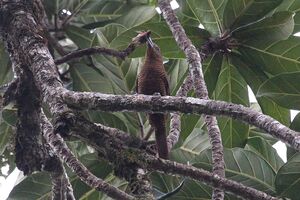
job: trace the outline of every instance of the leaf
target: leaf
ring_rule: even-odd
[[[78,199],[81,200],[88,200],[93,199],[109,200],[113,199],[107,196],[107,195],[102,192],[100,192],[94,189],[91,190],[87,192]],[[125,191],[128,183],[125,181],[120,179],[112,174],[109,174],[105,179],[104,181],[112,185],[121,190]]]
[[[262,96],[271,98],[274,101],[281,106],[286,108],[299,110],[300,108],[300,89],[299,84],[297,84],[298,81],[300,77],[300,72],[295,72],[291,73],[285,73],[277,75],[271,78],[262,84],[258,91],[257,95],[258,97],[262,97]]]
[[[12,136],[13,132],[12,127],[6,123],[4,121],[0,119],[0,155],[2,155],[6,148],[9,144],[9,141]]]
[[[117,20],[116,19],[116,23],[121,24],[127,28],[128,29],[143,24],[148,21],[157,14],[157,13],[154,6],[144,5],[130,6],[130,4],[126,11],[125,12],[122,16],[122,17]]]
[[[181,5],[185,3],[184,8],[186,8],[186,12],[191,12],[190,16],[194,16],[198,21],[200,25],[200,22],[205,28],[208,31],[214,36],[219,36],[224,31],[222,19],[223,19],[223,13],[227,0],[204,0],[200,2],[197,0],[187,0],[185,1],[181,0]]]
[[[86,30],[86,29],[79,28],[75,26],[68,26],[67,30],[66,28],[66,33],[69,38],[80,48],[88,48],[92,46],[93,46],[94,38],[95,40],[96,35],[94,32]]]
[[[51,198],[51,182],[48,173],[42,172],[44,173],[36,173],[31,175],[27,177],[18,184],[14,188],[10,194],[8,200],[24,200],[24,198],[29,199],[44,199]],[[86,154],[79,158],[80,160],[92,173],[98,177],[103,178],[107,176],[111,171],[109,165],[105,162],[99,162],[96,154]],[[75,174],[71,173],[69,176],[71,183],[73,187],[74,193],[76,199],[80,197],[84,194],[89,192],[93,190],[80,180]]]
[[[275,177],[275,173],[269,164],[259,156],[251,151],[246,150],[239,148],[234,148],[232,149],[224,149],[224,157],[225,163],[226,169],[225,167],[226,178],[236,181],[245,185],[268,193],[274,196],[275,192],[275,187],[274,183]],[[201,153],[194,161],[195,162],[194,166],[208,170],[210,170],[212,166],[211,165],[211,150],[208,150]]]
[[[223,62],[222,68],[219,76],[215,91],[215,95],[217,100],[221,100],[238,104],[242,104],[246,106],[249,105],[247,84],[246,83],[236,69],[232,64],[228,57],[224,57]],[[219,117],[218,122],[222,135],[222,139],[224,147],[242,147],[246,144],[246,140],[248,136],[249,130],[249,126],[231,118]]]
[[[107,42],[110,43],[118,36],[123,32],[126,31],[126,27],[122,26],[124,25],[114,23],[110,23],[112,24],[109,24],[105,26],[95,30],[97,33],[97,31],[101,31],[102,33],[105,37]]]
[[[241,57],[235,54],[231,54],[231,60],[233,64],[237,68],[239,72],[255,94],[256,94],[260,86],[267,80],[268,80],[268,76],[258,67],[256,65],[250,64],[244,62]],[[265,97],[259,97],[255,96],[260,106],[263,113],[268,115],[286,125],[290,125],[290,112],[289,110],[278,105],[273,101],[269,98]]]
[[[250,128],[249,137],[260,137],[264,139],[266,141],[272,145],[273,145],[277,142],[279,141],[277,139],[273,137],[269,134],[262,131],[257,128],[252,127]]]
[[[179,148],[174,150],[171,152],[170,157],[174,160],[184,163],[188,162],[192,164],[192,160],[202,152],[211,147],[210,141],[207,132],[205,132],[201,129],[199,128],[195,128],[191,134],[186,138],[184,142]]]
[[[7,125],[14,126],[15,128],[17,121],[17,110],[16,108],[13,108],[9,109],[3,109],[2,112],[2,117],[3,121],[7,123]]]
[[[239,0],[228,0],[224,12],[224,26],[229,29],[232,30],[235,28],[251,23],[255,22],[263,17],[278,6],[283,0],[253,0],[249,1]]]
[[[277,151],[264,139],[260,137],[252,137],[248,139],[247,144],[245,148],[246,150],[250,150],[256,153],[262,157],[272,168],[276,173],[279,169],[284,163],[283,161],[277,153]]]
[[[101,0],[99,1],[88,1],[80,10],[77,15],[73,20],[73,22],[86,25],[94,23],[97,23],[106,21],[116,19],[120,17],[124,14],[124,10],[129,8],[123,0],[112,0],[114,1],[108,0]],[[74,10],[72,11],[70,12],[74,12]]]
[[[169,78],[169,86],[171,94],[175,96],[178,90],[186,77],[188,70],[188,63],[186,60],[178,59],[172,59],[174,60],[169,60],[168,62],[164,64],[166,70]]]
[[[125,49],[131,41],[137,34],[137,31],[147,30],[151,30],[151,38],[160,48],[163,56],[169,58],[185,58],[184,54],[179,48],[169,28],[165,22],[149,22],[130,29],[124,32],[117,37],[111,42],[110,47],[117,49]],[[189,26],[184,26],[186,33],[196,46],[200,46],[209,35],[206,30],[202,30],[197,27]],[[129,57],[141,57],[145,55],[145,44],[144,47],[140,47],[133,52]]]
[[[0,86],[12,80],[12,71],[11,67],[9,63],[9,57],[5,50],[4,46],[2,42],[0,42],[0,74]]]
[[[298,113],[294,118],[291,124],[290,125],[290,129],[300,132],[300,113]],[[295,155],[298,151],[293,148],[292,148],[288,146],[287,147],[287,157],[288,161],[293,155]]]
[[[223,55],[219,54],[221,53],[217,53],[212,56],[206,59],[205,60],[203,64],[203,70],[205,82],[206,83],[209,95],[210,96],[212,96],[213,93],[216,87],[216,86],[221,69],[223,59]]]
[[[276,10],[280,11],[285,10],[291,11],[295,13],[294,19],[295,23],[294,32],[292,33],[296,33],[300,31],[300,2],[297,0],[284,0],[282,3]]]
[[[297,153],[290,159],[288,161],[278,172],[276,176],[275,184],[276,190],[279,195],[283,197],[287,197],[291,199],[299,199],[300,178],[300,172],[299,168],[300,158],[300,153]]]
[[[253,66],[257,66],[261,69],[273,75],[274,75],[286,72],[295,72],[300,71],[300,62],[299,58],[300,44],[300,38],[298,37],[292,36],[285,41],[269,42],[265,43],[263,42],[250,45],[243,44],[238,50],[242,53],[242,58],[249,63],[253,64]]]
[[[73,89],[76,91],[90,91],[106,93],[110,93],[114,90],[112,90],[112,86],[107,83],[111,82],[105,77],[93,69],[87,66],[87,65],[83,63],[79,63],[77,64],[73,64],[73,67],[70,68],[70,72],[71,76],[73,79]]]
[[[272,16],[239,28],[232,32],[233,37],[237,39],[241,43],[246,44],[250,44],[254,45],[262,41],[264,42],[268,41],[273,42],[286,39],[292,34],[294,27],[293,12],[283,11],[285,12],[280,12],[276,13]]]

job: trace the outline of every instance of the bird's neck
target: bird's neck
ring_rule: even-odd
[[[156,52],[153,48],[149,47],[147,47],[147,50],[145,58],[145,65],[143,66],[148,67],[159,67],[163,68],[163,59],[160,53]]]

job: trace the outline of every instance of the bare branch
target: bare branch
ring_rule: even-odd
[[[103,192],[109,196],[118,199],[131,200],[136,199],[131,196],[109,184],[105,182],[101,179],[95,176],[79,161],[69,149],[61,137],[57,134],[53,134],[53,127],[44,114],[41,116],[44,129],[44,136],[52,148],[59,157],[64,160],[64,161],[81,180],[91,187]]]
[[[279,199],[265,193],[243,185],[239,183],[219,176],[210,172],[190,166],[166,160],[162,160],[152,159],[149,157],[145,159],[149,162],[148,168],[160,171],[164,173],[171,174],[175,174],[180,175],[194,179],[218,189],[227,191],[239,196],[245,199],[258,200],[277,200]]]
[[[133,52],[135,48],[135,46],[134,44],[130,44],[125,50],[119,51],[112,49],[101,47],[93,47],[75,51],[68,54],[62,57],[55,60],[55,64],[59,65],[60,64],[70,61],[70,60],[79,58],[85,56],[87,56],[95,54],[103,54],[112,56],[117,57],[123,59]]]
[[[169,0],[159,0],[159,6],[168,25],[179,47],[184,51],[190,66],[189,70],[193,81],[196,95],[199,98],[209,99],[207,88],[204,80],[204,76],[202,70],[201,58],[199,53],[188,37],[171,7]],[[221,177],[225,177],[225,165],[223,153],[223,146],[221,138],[221,134],[218,126],[216,117],[212,116],[205,116],[205,120],[212,148],[213,172]],[[224,192],[218,190],[214,190],[212,195],[212,199],[217,200],[224,200]]]
[[[116,141],[115,138],[108,137],[104,134],[92,132],[91,131],[86,133],[79,132],[72,134],[86,142],[94,148],[97,152],[101,152],[105,151],[110,152],[109,159],[113,158],[124,165],[138,167],[149,170],[154,170],[173,175],[178,175],[185,176],[216,188],[225,190],[241,197],[245,199],[258,200],[278,200],[278,199],[258,190],[245,186],[243,184],[230,180],[226,179],[202,169],[171,161],[161,159],[146,153],[144,151],[132,148],[128,148],[120,142]]]
[[[169,152],[171,150],[174,145],[178,142],[180,135],[181,129],[181,125],[180,114],[178,113],[171,113],[170,125],[170,129],[169,134],[167,138]],[[187,96],[188,91],[189,91],[192,89],[193,85],[190,75],[188,75],[181,86],[177,92],[176,96],[182,97]]]
[[[78,109],[86,109],[108,111],[118,111],[151,112],[176,112],[200,114],[215,115],[221,115],[233,118],[255,126],[265,131],[275,137],[288,144],[295,149],[300,150],[300,133],[292,130],[282,124],[274,119],[268,116],[244,106],[221,101],[208,100],[189,97],[158,96],[142,95],[115,95],[87,92],[71,92],[64,89],[60,92],[64,99],[68,104],[68,105]]]
[[[62,164],[62,162],[60,162],[58,166],[56,165],[54,170],[51,173],[50,171],[50,175],[52,183],[52,200],[59,200],[63,199],[70,200],[75,200],[75,197],[74,197],[72,185],[70,184],[69,179],[67,175],[64,167]]]

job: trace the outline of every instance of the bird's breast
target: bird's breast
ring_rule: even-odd
[[[163,79],[166,76],[164,71],[160,70],[156,70],[152,69],[153,70],[142,70],[139,75],[138,80],[138,93],[143,94],[149,95],[153,95],[155,93],[159,93],[163,96],[164,94],[165,96],[167,92],[166,90],[165,83]]]

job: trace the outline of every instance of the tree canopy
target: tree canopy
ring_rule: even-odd
[[[300,37],[294,35],[300,31],[300,0],[177,0],[179,8],[172,10],[168,0],[55,0],[10,0],[0,0],[0,82],[1,88],[0,143],[1,167],[9,165],[9,173],[17,166],[27,175],[14,187],[8,199],[83,199],[137,198],[143,195],[150,199],[221,199],[225,190],[225,199],[273,199],[282,198],[299,199],[298,192],[300,185],[300,114],[290,121],[290,110],[300,110]],[[134,95],[137,76],[143,64],[146,46],[134,42],[137,32],[151,30],[152,40],[159,46],[164,59],[164,65],[168,74],[171,97]],[[150,112],[172,113],[168,123],[170,156],[170,161],[158,159],[153,146],[153,136],[147,141],[142,138],[151,128],[146,114]],[[271,145],[280,140],[287,144],[288,148],[286,164]],[[258,102],[249,102],[249,89],[251,88]],[[57,195],[58,188],[64,188],[64,196]]]

